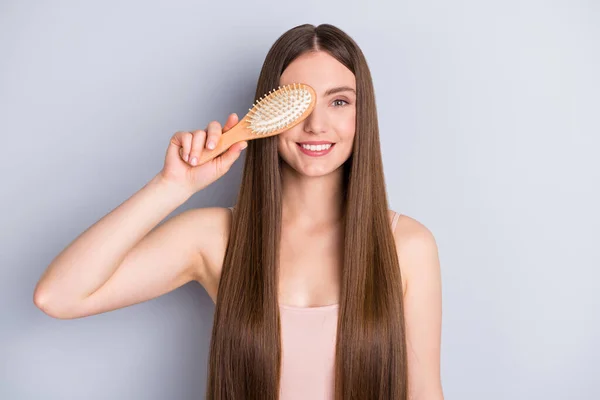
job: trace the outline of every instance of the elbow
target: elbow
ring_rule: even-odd
[[[69,307],[54,299],[52,295],[46,291],[36,288],[33,295],[33,302],[35,306],[47,315],[53,318],[62,320],[73,319],[78,317],[74,311],[73,307]]]

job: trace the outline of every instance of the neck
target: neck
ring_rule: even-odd
[[[282,219],[285,224],[306,227],[338,225],[343,216],[342,206],[343,202],[343,171],[341,167],[329,174],[317,177],[311,177],[300,174],[288,167],[283,167],[282,202]]]

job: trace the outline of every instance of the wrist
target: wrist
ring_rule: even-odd
[[[175,196],[180,200],[185,201],[191,197],[195,192],[189,187],[180,183],[170,180],[166,178],[159,172],[147,185],[159,188],[164,189],[166,192]]]

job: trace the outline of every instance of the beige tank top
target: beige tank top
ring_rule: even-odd
[[[281,380],[280,385],[280,400],[333,400],[335,352],[339,303],[317,307],[296,307],[280,304],[282,352]],[[395,213],[392,223],[392,231],[394,230],[400,214]],[[229,207],[232,212],[234,207]]]

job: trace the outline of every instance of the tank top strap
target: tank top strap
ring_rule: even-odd
[[[400,215],[400,213],[395,212],[395,214],[392,221],[392,232],[396,231],[395,230],[396,225]]]

